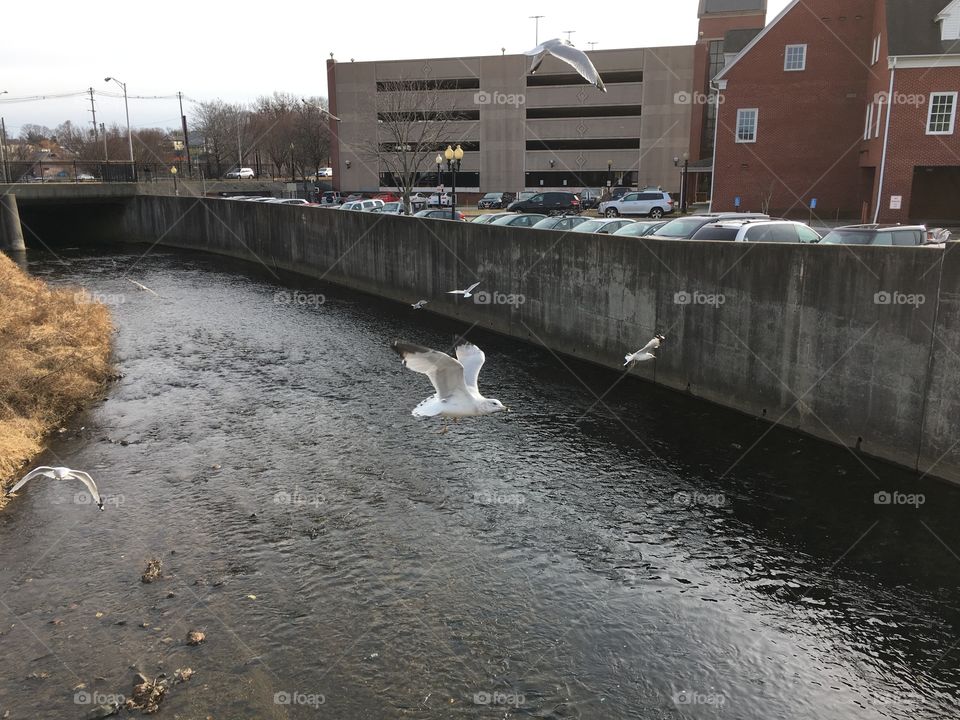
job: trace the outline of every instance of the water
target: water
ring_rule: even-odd
[[[444,348],[463,327],[421,311],[220,258],[134,247],[30,256],[30,271],[57,284],[82,285],[112,305],[118,327],[115,355],[122,378],[56,437],[38,463],[81,467],[93,473],[109,503],[104,514],[76,499],[79,486],[36,480],[0,514],[0,718],[84,718],[90,696],[129,695],[135,670],[151,675],[191,666],[195,678],[172,689],[161,707],[162,717],[225,718],[956,718],[960,675],[960,529],[955,520],[960,491],[768,426],[516,341],[474,330],[469,336],[488,353],[480,387],[514,412],[455,424],[446,435],[408,411],[430,392],[426,378],[403,370],[387,344],[393,337]],[[923,505],[874,504],[879,490],[923,495]],[[165,577],[152,585],[139,582],[149,558],[162,558]],[[208,635],[199,648],[184,643],[193,628]],[[123,273],[157,293],[139,290]]]

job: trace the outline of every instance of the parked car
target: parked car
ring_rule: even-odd
[[[657,190],[624,193],[619,199],[606,201],[599,204],[598,213],[607,217],[612,217],[636,215],[648,216],[652,218],[659,218],[674,212],[674,202],[669,193]]]
[[[360,200],[367,199],[367,196],[361,193],[351,193],[345,197],[345,202],[350,202]]]
[[[696,240],[706,240],[748,242],[809,243],[820,242],[820,235],[804,223],[784,220],[730,219],[710,223],[699,229],[691,239]]]
[[[228,171],[224,176],[225,179],[251,179],[255,178],[255,174],[253,168],[241,167]]]
[[[328,167],[324,167],[319,169],[318,173],[317,173],[319,177],[333,177],[333,172],[332,168]]]
[[[375,208],[370,212],[378,212],[382,214],[399,215],[406,215],[405,210],[402,202],[397,201],[395,202],[386,202],[381,208]]]
[[[581,201],[581,209],[591,209],[595,208],[599,205],[602,195],[602,190],[586,188],[577,193]]]
[[[381,192],[374,195],[373,194],[373,198],[382,200],[384,203],[395,202],[400,200],[399,196],[392,192]]]
[[[529,199],[538,193],[535,191],[521,191],[517,194],[516,201],[524,201]]]
[[[596,219],[591,219],[586,222],[580,224],[573,228],[574,232],[610,234],[628,225],[633,224],[634,220],[624,219],[609,219],[600,218]]]
[[[770,216],[757,213],[709,213],[711,214],[694,215],[676,218],[668,222],[655,232],[655,237],[674,239],[690,239],[702,226],[725,219],[752,218],[769,220]]]
[[[564,215],[550,216],[539,221],[531,227],[535,229],[543,229],[561,231],[569,231],[582,223],[587,222],[590,218],[574,215],[570,216]]]
[[[448,220],[452,220],[451,213],[456,212],[456,220],[461,221],[465,221],[465,215],[460,211],[454,211],[451,209],[435,209],[422,210],[414,214],[414,217]]]
[[[427,196],[427,203],[428,207],[441,207],[450,206],[451,202],[451,195],[445,192],[441,194],[433,193]]]
[[[936,243],[928,241],[927,228],[923,225],[888,225],[871,224],[867,225],[854,225],[837,227],[826,234],[820,242],[826,244],[875,245],[900,246],[916,246]]]
[[[78,173],[75,179],[79,182],[92,182],[96,181],[96,177],[88,173]]]
[[[643,237],[656,234],[657,230],[664,226],[668,221],[662,220],[657,221],[636,221],[624,226],[612,233],[614,235],[636,237]]]
[[[531,227],[539,221],[547,217],[546,215],[534,213],[523,213],[521,214],[509,214],[499,218],[489,224],[499,226],[524,227]]]
[[[339,191],[325,191],[322,195],[320,201],[321,205],[337,205],[344,202],[344,198]]]
[[[634,190],[630,187],[618,186],[610,189],[610,200],[615,200]]]
[[[511,192],[488,192],[477,203],[478,209],[500,209],[505,208],[516,199],[516,195]]]
[[[491,223],[497,219],[506,216],[512,216],[512,213],[504,212],[498,213],[487,213],[475,216],[471,222],[478,224],[487,224]]]
[[[545,214],[555,214],[559,213],[570,214],[578,214],[581,210],[579,197],[571,192],[548,191],[535,194],[527,200],[518,200],[510,204],[507,209],[514,212],[541,212]]]
[[[374,210],[376,208],[382,208],[384,205],[383,201],[375,199],[363,199],[359,200],[349,201],[342,204],[339,209],[344,210],[366,211],[367,212]]]
[[[271,198],[265,201],[271,204],[310,206],[312,204],[306,200],[297,198]]]

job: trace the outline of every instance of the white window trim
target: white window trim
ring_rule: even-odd
[[[804,71],[806,67],[807,51],[807,44],[789,44],[785,46],[784,61],[784,72],[797,72]],[[791,68],[787,67],[787,64],[789,56],[789,50],[795,48],[803,48],[803,62],[801,67],[797,68]]]
[[[930,97],[926,127],[926,135],[951,135],[954,133],[957,110],[957,106],[958,92],[938,91],[930,92]],[[952,108],[949,129],[945,131],[931,131],[930,126],[933,112],[934,100],[939,96],[952,96]]]
[[[879,33],[874,40],[871,59],[871,65],[875,65],[879,61],[881,42],[881,36]]]
[[[867,105],[866,109],[865,124],[863,138],[865,140],[871,140],[872,118],[873,104],[872,102]]]
[[[759,108],[740,108],[737,110],[735,130],[735,142],[738,144],[745,144],[756,143],[758,135],[759,119]],[[741,124],[741,114],[747,112],[752,112],[754,115],[753,135],[752,139],[741,139],[739,131]]]

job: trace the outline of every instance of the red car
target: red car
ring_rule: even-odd
[[[373,195],[373,199],[378,199],[384,201],[384,203],[391,202],[398,202],[401,198],[395,194],[391,192],[384,192]]]

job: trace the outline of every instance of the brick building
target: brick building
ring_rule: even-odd
[[[782,215],[807,215],[815,199],[814,215],[826,219],[838,217],[882,222],[960,220],[960,143],[955,126],[957,93],[960,88],[960,0],[794,0],[715,76],[718,98],[712,210],[767,210]]]

